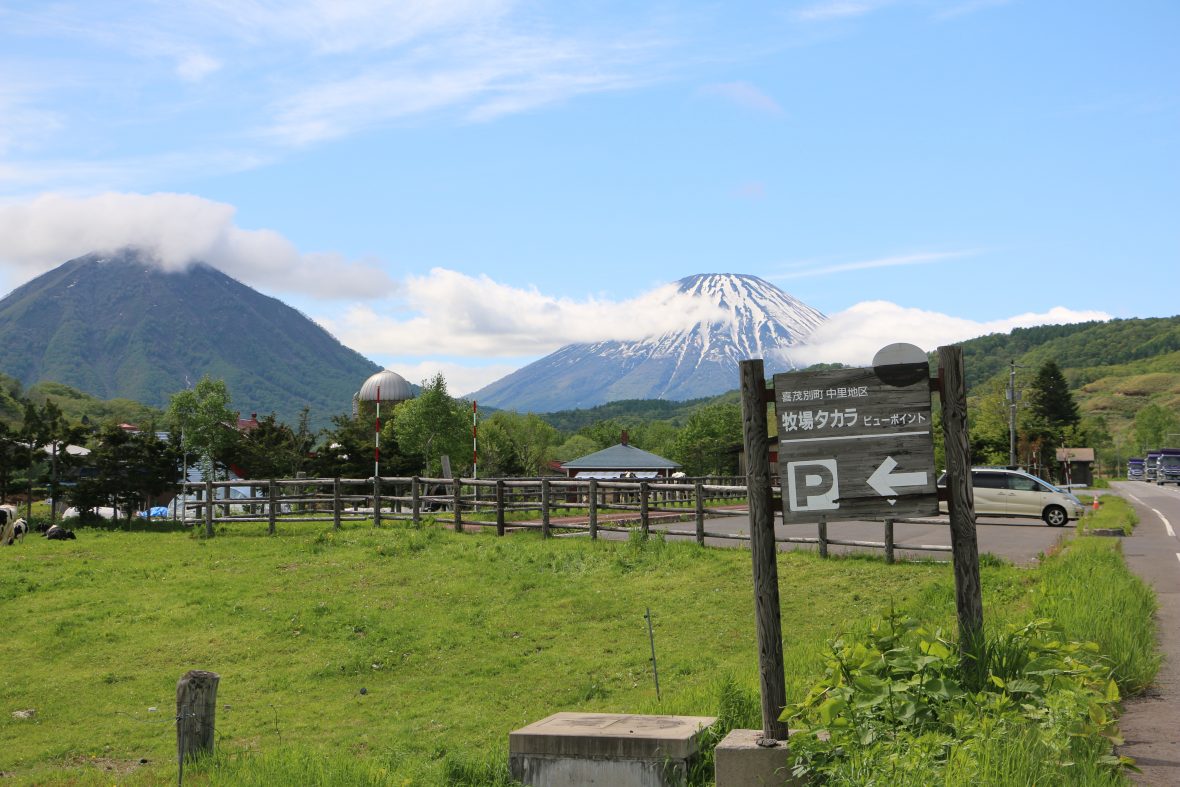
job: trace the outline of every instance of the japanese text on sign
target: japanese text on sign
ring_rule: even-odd
[[[905,426],[926,424],[928,420],[924,412],[916,412],[866,415],[862,418],[855,408],[846,408],[842,410],[793,411],[782,413],[780,421],[783,432],[808,431],[827,429],[855,428],[859,423],[862,427]]]
[[[780,395],[782,403],[810,401],[834,400],[848,398],[866,397],[870,394],[868,386],[858,386],[856,387],[834,387],[826,389],[815,389],[782,391]]]

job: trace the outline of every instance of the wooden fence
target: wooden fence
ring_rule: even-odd
[[[749,534],[706,530],[706,518],[745,514],[745,506],[730,501],[744,501],[748,492],[742,477],[653,480],[595,480],[554,478],[454,479],[418,477],[382,477],[378,479],[309,478],[186,483],[181,517],[187,524],[204,525],[207,536],[212,536],[215,523],[266,522],[269,534],[275,532],[276,522],[321,522],[339,528],[343,522],[371,521],[377,528],[386,520],[420,523],[425,515],[461,531],[468,527],[494,528],[499,536],[509,529],[539,529],[543,535],[586,532],[594,540],[600,532],[633,532],[636,524],[645,539],[653,522],[670,524],[660,530],[667,536],[694,538],[702,546],[706,539],[749,542]],[[951,546],[894,542],[894,523],[906,522],[930,523],[922,520],[885,519],[883,542],[828,538],[826,521],[819,521],[816,536],[777,536],[777,543],[815,544],[821,556],[827,557],[829,545],[884,549],[887,562],[893,562],[895,550],[950,552]],[[673,527],[671,523],[692,521],[692,530]],[[231,498],[231,489],[242,494]]]

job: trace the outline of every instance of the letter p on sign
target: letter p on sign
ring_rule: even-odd
[[[839,486],[836,458],[794,462],[788,462],[786,466],[787,474],[789,504],[791,511],[830,511],[839,509]]]

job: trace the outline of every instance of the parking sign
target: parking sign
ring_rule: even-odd
[[[890,346],[877,355],[887,361],[868,368],[782,373],[774,376],[775,407],[779,445],[779,473],[782,486],[784,523],[815,522],[822,516],[829,520],[918,516],[937,514],[929,377],[924,353],[914,347],[905,363],[891,363]],[[915,361],[913,350],[922,354]]]

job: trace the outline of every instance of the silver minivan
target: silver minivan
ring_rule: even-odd
[[[1004,468],[992,468],[980,467],[971,470],[975,512],[977,516],[1028,517],[1042,518],[1048,525],[1056,527],[1064,526],[1068,521],[1080,518],[1084,511],[1084,506],[1076,496],[1024,471]],[[944,499],[940,504],[940,510],[944,513],[948,511],[947,503]],[[945,473],[938,481],[938,486],[945,486]]]

